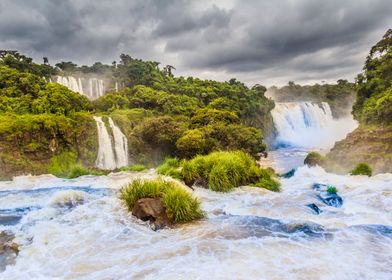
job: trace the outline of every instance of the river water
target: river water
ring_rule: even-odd
[[[270,154],[270,162],[286,170],[292,167],[297,167],[295,175],[287,179],[281,179],[282,189],[280,193],[249,187],[242,187],[230,193],[217,193],[197,187],[194,193],[200,200],[207,215],[206,219],[172,229],[152,231],[147,224],[136,219],[125,209],[117,197],[118,189],[136,177],[151,178],[155,176],[154,170],[142,173],[113,173],[102,177],[86,176],[71,180],[60,179],[50,175],[17,177],[12,181],[0,183],[0,215],[11,217],[0,225],[0,229],[14,232],[20,251],[14,265],[8,265],[0,275],[0,279],[210,279],[392,279],[392,174],[380,174],[372,177],[360,176],[345,176],[327,173],[320,167],[309,168],[301,165],[307,148],[292,148],[278,149]],[[327,206],[319,197],[320,192],[312,188],[314,182],[336,186],[344,204],[340,207]],[[318,215],[308,205],[314,203],[322,212]]]

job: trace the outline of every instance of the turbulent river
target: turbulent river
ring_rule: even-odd
[[[15,262],[0,273],[0,279],[392,279],[392,174],[380,174],[372,177],[360,176],[344,176],[326,173],[322,168],[299,166],[305,152],[302,148],[285,148],[272,153],[274,163],[281,166],[286,162],[298,167],[294,176],[288,179],[281,179],[282,190],[279,194],[252,187],[242,187],[232,192],[223,194],[199,188],[195,188],[195,195],[200,199],[208,217],[201,221],[172,229],[153,231],[144,223],[131,216],[121,204],[117,197],[117,190],[136,176],[147,178],[155,176],[153,170],[143,173],[114,173],[103,177],[86,176],[71,180],[60,179],[50,175],[17,177],[11,182],[0,182],[0,215],[11,217],[2,221],[0,229],[14,232],[20,250]],[[314,183],[335,185],[344,202],[341,207],[328,206],[321,201],[317,190],[312,188]],[[317,204],[322,211],[318,216],[307,204]]]

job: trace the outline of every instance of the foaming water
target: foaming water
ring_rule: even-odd
[[[276,102],[275,107],[271,112],[277,133],[276,144],[279,146],[304,147],[309,148],[331,148],[336,141],[343,139],[346,135],[357,127],[357,122],[351,116],[346,118],[338,119],[333,118],[329,104],[325,102],[320,103],[304,102]]]
[[[28,176],[16,178],[11,182],[0,182],[0,206],[8,209],[25,208],[19,222],[13,225],[1,225],[0,230],[7,229],[16,233],[16,241],[20,246],[20,252],[15,265],[9,266],[0,275],[2,279],[230,279],[392,279],[392,174],[380,174],[374,177],[356,176],[343,176],[326,173],[322,168],[299,167],[291,179],[282,179],[282,193],[274,193],[263,189],[243,187],[229,193],[222,194],[199,188],[194,190],[209,218],[172,229],[153,231],[144,223],[131,216],[121,204],[117,197],[117,189],[139,175],[149,179],[155,173],[115,173],[103,177],[85,176],[76,180],[64,180],[49,176]],[[325,205],[317,199],[317,194],[311,187],[314,182],[335,185],[343,201],[342,207],[337,208]],[[309,203],[316,203],[323,212],[317,216],[307,207]]]

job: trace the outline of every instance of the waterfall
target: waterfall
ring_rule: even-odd
[[[277,146],[307,147],[310,148],[329,148],[333,146],[334,142],[343,138],[357,126],[357,124],[352,117],[337,120],[333,118],[329,104],[325,102],[320,103],[304,102],[276,102],[275,107],[271,112],[276,130],[277,134],[276,141]]]
[[[109,124],[112,130],[114,138],[114,149],[116,157],[116,166],[118,167],[127,166],[128,164],[128,146],[127,139],[120,129],[116,126],[111,118],[109,118]]]
[[[101,117],[94,116],[94,120],[95,120],[97,124],[98,138],[98,153],[96,161],[96,167],[101,169],[112,170],[124,166],[128,165],[128,146],[127,139],[120,129],[116,126],[111,118],[109,118],[109,125],[113,133],[113,140],[106,126]]]
[[[83,95],[92,100],[99,98],[105,94],[105,88],[103,79],[91,78],[84,78],[78,77],[78,78],[71,76],[57,76],[56,82],[67,87],[71,90],[79,93]]]

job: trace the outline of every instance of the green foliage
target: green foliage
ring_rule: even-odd
[[[236,114],[232,112],[228,111],[223,111],[215,109],[201,109],[196,112],[196,114],[191,118],[191,122],[193,127],[197,127],[215,124],[217,123],[228,124],[236,124],[240,122],[240,120]]]
[[[169,176],[177,179],[181,179],[180,162],[177,158],[166,158],[164,162],[157,168],[157,173],[161,175]]]
[[[203,218],[205,214],[200,207],[200,202],[181,186],[177,183],[172,181],[165,181],[161,179],[147,180],[136,179],[120,190],[120,199],[123,200],[129,211],[131,211],[138,200],[142,198],[156,198],[161,197],[169,220],[175,223],[187,222],[198,219]]]
[[[333,186],[328,186],[327,188],[327,192],[331,194],[336,194],[337,192],[337,188]]]
[[[355,168],[349,173],[352,175],[363,175],[372,176],[372,168],[366,163],[360,163],[355,166]]]
[[[50,163],[48,167],[48,172],[58,177],[68,177],[70,170],[76,165],[77,161],[77,155],[73,152],[69,152],[67,151],[52,157],[50,160]]]
[[[196,155],[201,154],[206,154],[212,148],[208,144],[208,142],[212,142],[206,139],[206,135],[199,129],[191,129],[193,130],[188,130],[178,139],[176,143],[176,147],[178,151],[180,156],[186,158],[190,158]]]
[[[360,123],[367,124],[372,124],[377,123],[388,124],[392,124],[392,40],[392,29],[389,29],[380,41],[376,45],[372,47],[370,53],[367,58],[363,69],[363,73],[359,74],[357,78],[357,89],[358,93],[356,102],[353,107],[353,112],[354,116]]]
[[[304,160],[304,164],[311,166],[322,165],[325,160],[324,155],[323,157],[320,153],[313,151],[309,153],[308,154]]]
[[[212,190],[216,191],[227,192],[241,185],[253,185],[278,190],[279,183],[273,180],[271,173],[258,167],[255,163],[251,156],[241,151],[233,151],[231,152],[214,152],[205,156],[197,156],[191,160],[184,161],[181,172],[184,180],[187,185],[192,185],[196,183],[200,184]],[[274,183],[277,187],[273,188]]]
[[[134,164],[134,165],[122,167],[121,166],[120,171],[130,171],[139,172],[144,171],[148,168],[145,165],[141,164]]]

